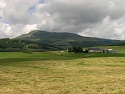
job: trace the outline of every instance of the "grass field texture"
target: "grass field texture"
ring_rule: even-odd
[[[125,57],[124,59],[125,54],[123,53],[111,54],[105,53],[99,54],[93,53],[95,54],[72,53],[63,52],[45,52],[28,54],[24,53],[8,53],[10,52],[5,53],[1,52],[3,53],[0,53],[0,94],[125,94]]]
[[[125,46],[97,46],[100,48],[108,49],[112,49],[116,50],[117,53],[125,53]]]

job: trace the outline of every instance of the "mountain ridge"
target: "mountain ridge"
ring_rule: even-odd
[[[50,32],[39,30],[35,30],[33,31],[32,31],[27,34],[22,35],[16,38],[17,39],[26,40],[30,40],[35,42],[44,43],[57,46],[58,45],[59,47],[59,45],[74,46],[78,46],[87,47],[94,46],[107,45],[111,45],[116,44],[120,42],[120,40],[116,40],[106,39],[91,37],[87,37],[72,33],[64,32]]]
[[[78,34],[67,32],[51,32],[39,30],[35,30],[31,31],[27,34],[23,34],[15,38],[23,38],[27,36],[25,35],[31,35],[38,32],[43,32],[47,34],[47,33],[50,34],[56,33],[59,34],[69,34],[76,35],[83,38],[83,37],[88,38],[98,39],[109,40],[115,40],[113,39],[101,38],[97,37],[93,37],[83,36]],[[119,41],[121,40],[117,40],[115,41]]]
[[[12,53],[12,51],[16,52],[25,50],[36,51],[44,51],[61,50],[65,50],[70,47],[77,46],[84,47],[82,48],[87,47],[100,46],[109,45],[113,45],[121,43],[121,41],[119,40],[113,40],[97,38],[90,37],[86,37],[78,35],[73,33],[63,32],[57,33],[59,32],[50,32],[39,30],[35,30],[33,31],[32,31],[27,34],[22,34],[22,35],[12,39],[7,38],[3,39],[0,39],[0,51],[8,51],[6,52],[11,51]]]

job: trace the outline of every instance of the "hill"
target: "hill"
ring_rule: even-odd
[[[6,38],[4,39],[0,39],[0,51],[23,51],[25,49],[29,49],[33,51],[40,51],[57,50],[64,50],[72,46],[76,46],[87,47],[97,46],[112,45],[118,44],[122,41],[117,40],[113,40],[97,38],[87,37],[81,36],[76,34],[63,32],[64,33],[50,32],[38,30],[34,30],[27,34],[24,34],[20,36],[13,39]]]
[[[33,30],[35,31],[31,31],[30,33],[22,35],[16,38],[16,39],[27,40],[28,40],[41,43],[50,45],[62,48],[66,48],[72,46],[76,46],[89,47],[94,46],[107,45],[111,45],[116,44],[120,42],[119,40],[114,40],[104,39],[98,38],[86,37],[71,33],[67,33],[65,32],[61,33],[53,32],[49,32],[38,30]]]
[[[125,41],[123,41],[118,44],[116,45],[119,46],[125,46]]]

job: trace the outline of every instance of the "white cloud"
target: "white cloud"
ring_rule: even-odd
[[[1,26],[0,31],[1,29],[0,36],[2,38],[7,37],[11,37],[13,34],[11,30],[11,26],[10,26],[7,24],[1,24],[0,22],[0,28]]]
[[[25,25],[23,29],[23,30],[25,33],[29,33],[29,31],[34,30],[38,29],[37,28],[37,25],[35,24],[31,24],[33,25]]]
[[[1,0],[0,3],[0,9],[5,7],[6,5],[7,4],[3,1],[5,0]]]
[[[117,39],[124,40],[125,36],[125,26],[124,28],[125,22],[122,21],[125,19],[125,17],[122,18],[117,20],[110,20],[112,19],[108,16],[101,22],[100,22],[97,24],[92,28],[88,28],[79,33],[81,35],[83,35],[93,37],[93,36],[98,37],[112,39]]]
[[[7,37],[15,37],[21,35],[21,34],[30,32],[31,30],[38,29],[45,30],[53,32],[53,31],[58,32],[70,32],[80,34],[84,36],[99,37],[103,38],[118,39],[124,39],[125,30],[124,25],[125,27],[125,21],[124,23],[125,17],[125,12],[124,14],[125,8],[125,1],[115,0],[64,0],[46,0],[41,2],[43,3],[39,3],[39,0],[1,0],[0,3],[0,38]]]

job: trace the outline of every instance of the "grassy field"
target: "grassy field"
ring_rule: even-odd
[[[106,49],[111,49],[109,48],[116,50],[116,52],[121,53],[125,53],[125,46],[98,46],[98,47]]]
[[[125,94],[125,55],[124,53],[110,54],[107,53],[97,54],[69,53],[65,52],[64,53],[60,52],[50,52],[34,53],[30,54],[22,53],[18,53],[6,52],[8,53],[3,52],[1,53],[0,54],[0,94]]]

